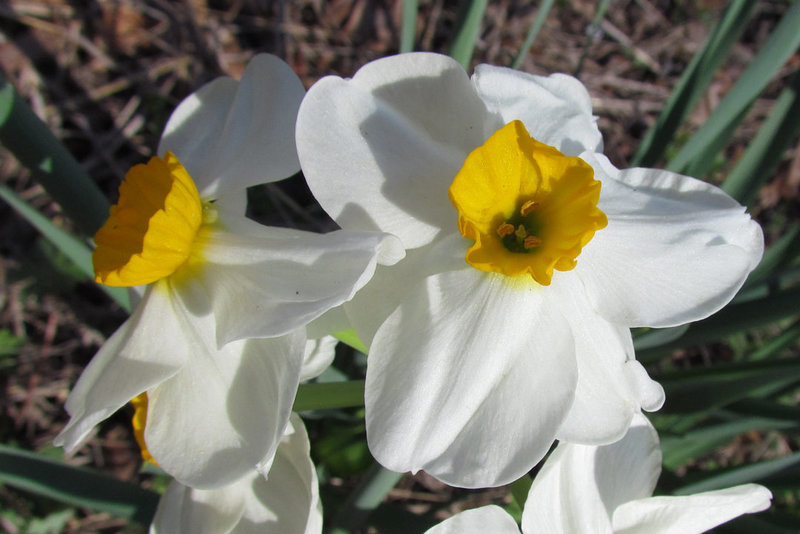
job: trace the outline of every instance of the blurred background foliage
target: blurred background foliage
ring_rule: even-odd
[[[768,247],[766,257],[731,304],[713,317],[682,328],[635,331],[637,355],[667,390],[667,405],[651,417],[660,432],[665,465],[657,494],[685,494],[756,480],[776,495],[772,510],[719,527],[720,532],[800,533],[800,264],[800,153],[797,134],[800,127],[800,1],[574,0],[570,1],[344,0],[2,0],[0,6],[0,145],[0,385],[0,530],[10,532],[142,532],[169,477],[142,465],[125,410],[103,423],[85,446],[69,459],[50,443],[67,419],[62,407],[70,388],[99,345],[126,318],[127,296],[90,283],[87,239],[101,222],[126,170],[152,155],[169,113],[185,95],[220,74],[238,76],[254,52],[269,52],[286,59],[307,86],[326,74],[349,76],[367,61],[404,50],[448,52],[469,68],[479,62],[511,66],[537,74],[568,72],[588,86],[609,157],[616,166],[662,166],[719,184],[743,203],[763,226]],[[362,406],[356,406],[367,357],[342,343],[333,368],[320,377],[321,387],[350,388],[339,408],[304,412],[321,481],[327,523],[334,532],[415,532],[462,509],[495,502],[518,514],[529,480],[504,488],[470,491],[450,488],[421,473],[415,476],[390,473],[376,466],[366,447]],[[326,232],[334,227],[298,177],[250,190],[251,216],[268,224]]]

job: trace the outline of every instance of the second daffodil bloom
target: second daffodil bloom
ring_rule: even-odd
[[[718,188],[691,178],[655,169],[617,170],[602,153],[602,137],[593,118],[589,94],[579,81],[567,75],[538,76],[481,64],[470,79],[458,63],[442,55],[418,53],[379,59],[361,68],[352,79],[325,77],[310,89],[298,114],[297,139],[301,165],[312,190],[324,208],[343,228],[389,232],[401,238],[408,256],[394,267],[380,267],[372,281],[344,310],[369,352],[365,397],[368,440],[372,453],[386,467],[398,471],[423,469],[449,484],[471,487],[505,484],[524,474],[543,457],[555,439],[587,444],[609,443],[623,437],[635,412],[660,408],[664,393],[634,358],[630,327],[666,327],[704,318],[728,303],[763,254],[763,233],[739,205]]]
[[[248,534],[264,533],[283,534],[318,534],[322,532],[322,510],[315,467],[309,455],[309,440],[302,420],[294,413],[276,452],[274,461],[268,473],[262,474],[254,470],[231,484],[217,489],[203,490],[189,488],[175,481],[170,484],[161,499],[150,530],[151,534],[189,533],[194,534]]]
[[[624,439],[609,445],[595,446],[561,443],[546,461],[531,485],[523,511],[521,530],[525,534],[700,534],[744,514],[762,511],[770,506],[772,495],[766,487],[749,484],[684,496],[663,496],[651,497],[660,473],[662,459],[657,433],[645,417],[638,414]],[[429,530],[425,534],[482,534],[488,532],[499,534],[519,534],[520,530],[512,518],[498,506],[486,506],[459,513]]]
[[[267,470],[286,424],[300,378],[306,342],[305,324],[348,299],[372,276],[378,256],[387,248],[387,236],[340,231],[325,235],[262,226],[245,218],[245,187],[284,178],[300,170],[294,142],[294,119],[305,89],[287,64],[272,56],[259,55],[248,64],[240,82],[226,77],[213,81],[183,101],[169,119],[155,158],[130,170],[120,188],[120,199],[95,238],[97,245],[93,259],[98,282],[119,286],[144,286],[143,296],[130,318],[110,337],[80,377],[65,405],[72,418],[55,441],[73,450],[96,424],[133,399],[137,399],[137,435],[155,462],[182,483],[195,488],[214,488],[236,481],[257,467]]]

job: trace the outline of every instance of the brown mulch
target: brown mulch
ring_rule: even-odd
[[[402,6],[400,0],[236,0],[232,1],[170,0],[0,0],[0,66],[38,115],[66,145],[110,199],[116,197],[116,188],[128,168],[152,155],[169,112],[190,92],[218,75],[237,76],[253,53],[267,51],[285,58],[307,86],[326,74],[350,76],[365,62],[397,52]],[[0,442],[34,450],[46,449],[66,421],[63,402],[84,365],[125,317],[93,284],[76,279],[66,267],[54,275],[55,256],[32,227],[0,202],[0,335],[18,340],[18,344],[6,350],[0,345]],[[609,157],[618,167],[626,164],[726,2],[718,1],[616,0],[599,30],[590,27],[597,1],[557,2],[522,68],[531,73],[576,72],[591,92]],[[524,0],[491,1],[476,49],[475,62],[509,65],[537,14],[537,7]],[[132,439],[126,412],[113,416],[69,462],[102,470],[125,480],[140,481],[138,449]],[[765,1],[689,121],[690,128],[700,125],[739,76],[787,7],[785,2]],[[797,201],[800,184],[800,150],[790,150],[753,210],[765,223],[769,241],[782,229],[772,221],[798,217]],[[451,0],[420,0],[416,49],[447,52],[456,20],[458,2]],[[299,180],[267,191],[277,210],[273,224],[315,226],[323,217]],[[59,209],[5,150],[0,161],[0,180],[65,228],[72,228]],[[800,68],[797,54],[755,104],[727,152],[731,162],[740,155],[776,99],[787,74]],[[102,514],[81,514],[68,522],[68,532],[118,532],[122,524]],[[403,483],[392,493],[392,499],[441,502],[435,483]],[[0,509],[11,508],[23,516],[38,513],[6,487],[0,493]],[[3,522],[0,527],[12,533],[14,525]],[[311,215],[311,221],[298,218],[298,211]]]

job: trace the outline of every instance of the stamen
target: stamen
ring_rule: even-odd
[[[514,226],[504,221],[497,229],[497,233],[501,238],[514,233],[515,231]]]
[[[527,216],[538,206],[538,202],[531,200],[526,200],[522,205],[520,209],[520,214],[523,216]]]
[[[524,238],[523,245],[526,250],[540,246],[543,240],[535,236],[528,236]]]

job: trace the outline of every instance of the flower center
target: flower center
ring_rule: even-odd
[[[146,393],[142,393],[130,401],[135,410],[132,421],[134,436],[140,448],[142,457],[145,461],[149,461],[156,466],[158,465],[147,448],[144,438],[144,434],[147,416],[148,400]]]
[[[459,214],[459,229],[463,237],[476,241],[465,254],[467,263],[480,270],[512,276],[530,275],[540,285],[550,285],[554,270],[565,271],[573,269],[577,263],[576,258],[598,230],[607,226],[607,217],[597,206],[600,195],[601,182],[594,180],[592,167],[579,158],[566,156],[555,148],[533,139],[520,121],[513,121],[497,131],[482,145],[470,153],[450,187],[449,197]]]
[[[114,286],[132,286],[148,284],[171,275],[189,258],[195,238],[204,218],[204,209],[194,182],[174,154],[168,152],[164,158],[154,157],[146,164],[139,164],[130,169],[119,189],[119,200],[110,210],[110,217],[95,236],[96,248],[93,255],[93,262],[96,282]]]

